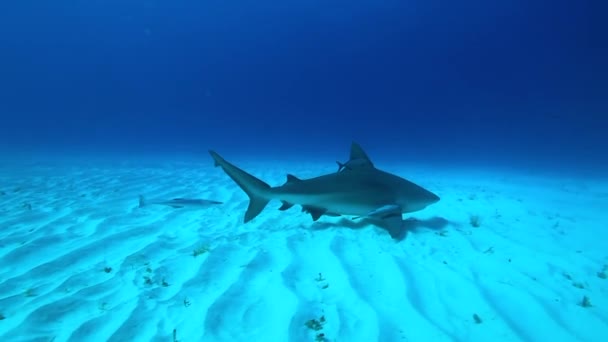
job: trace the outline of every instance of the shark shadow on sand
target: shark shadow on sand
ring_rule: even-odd
[[[387,231],[392,238],[398,241],[404,240],[409,232],[414,232],[420,229],[441,230],[451,223],[442,217],[434,217],[427,219],[421,220],[410,217],[402,221],[402,225],[398,226],[386,224],[381,220],[377,220],[372,218],[363,218],[359,220],[354,220],[346,218],[343,218],[336,222],[317,222],[312,228],[316,230],[321,230],[335,228],[339,228],[360,229],[365,228],[371,224]]]

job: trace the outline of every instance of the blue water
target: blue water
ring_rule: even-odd
[[[34,341],[435,341],[440,340],[605,341],[608,328],[606,229],[608,150],[608,46],[604,5],[590,1],[284,0],[0,0],[0,340]],[[273,186],[285,183],[286,172],[304,178],[338,170],[334,160],[346,162],[352,141],[360,143],[376,166],[407,178],[438,194],[442,200],[419,212],[406,215],[399,240],[373,225],[325,215],[315,222],[297,207],[281,212],[275,200],[251,223],[243,222],[249,199],[221,168],[213,168],[209,148]],[[138,195],[161,199],[200,197],[223,202],[222,206],[190,211],[173,208],[138,207]],[[322,320],[323,329],[310,328],[310,319]],[[367,190],[375,183],[364,177]]]
[[[201,153],[210,148],[251,156],[344,156],[351,141],[358,141],[375,155],[382,154],[385,158],[494,165],[539,165],[550,168],[596,170],[607,165],[608,145],[605,137],[608,126],[608,53],[598,4],[567,1],[450,2],[434,1],[203,1],[185,0],[163,1],[4,1],[0,6],[0,143],[5,151],[56,153]]]

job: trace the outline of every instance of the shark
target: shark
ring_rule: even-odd
[[[339,170],[335,172],[306,179],[299,178],[292,174],[287,174],[285,183],[274,187],[229,162],[213,150],[209,150],[215,166],[220,168],[249,196],[249,203],[243,219],[244,223],[248,223],[259,215],[271,200],[279,200],[282,204],[279,210],[285,211],[296,205],[300,205],[303,211],[311,215],[313,222],[324,216],[352,216],[352,219],[365,218],[377,220],[391,230],[400,228],[403,224],[402,215],[422,210],[440,200],[438,195],[409,180],[377,168],[360,145],[352,141],[349,160],[344,163],[338,162]]]
[[[168,200],[156,200],[148,201],[143,195],[139,195],[139,207],[141,208],[149,204],[166,205],[175,208],[194,208],[198,209],[205,208],[216,205],[223,204],[223,202],[212,200],[205,199],[183,198],[175,198]]]

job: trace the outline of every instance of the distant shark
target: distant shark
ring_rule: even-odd
[[[143,207],[149,204],[166,205],[175,208],[196,208],[198,209],[203,208],[207,208],[211,206],[216,205],[223,204],[223,202],[216,201],[212,200],[202,199],[176,198],[168,200],[158,200],[148,201],[143,195],[139,195],[139,208]]]
[[[236,182],[249,197],[250,201],[243,222],[249,222],[261,213],[270,200],[276,199],[283,202],[279,210],[287,210],[296,204],[302,206],[302,210],[312,216],[313,221],[317,221],[322,215],[334,216],[349,215],[380,220],[391,230],[398,229],[403,225],[402,214],[421,210],[440,200],[438,196],[420,186],[398,176],[377,169],[359,144],[352,142],[349,161],[342,163],[338,162],[339,168],[338,172],[307,179],[300,179],[288,173],[286,183],[280,186],[273,187],[228,162],[213,150],[209,151],[215,162],[215,167],[220,166],[231,179]]]

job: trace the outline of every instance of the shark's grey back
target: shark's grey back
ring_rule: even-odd
[[[227,161],[214,151],[210,151],[216,166],[220,166],[243,190],[251,198],[245,217],[245,222],[252,220],[261,212],[270,200],[275,199],[281,200],[283,204],[280,209],[285,211],[296,204],[302,205],[303,210],[311,214],[314,220],[318,219],[321,215],[359,215],[364,216],[369,213],[384,218],[398,216],[403,212],[409,212],[418,210],[439,200],[437,196],[419,186],[396,175],[377,169],[359,144],[353,142],[350,151],[350,158],[347,163],[341,164],[338,172],[307,179],[299,179],[292,175],[288,175],[286,183],[280,186],[272,187],[232,164]]]

